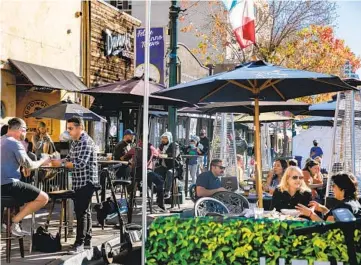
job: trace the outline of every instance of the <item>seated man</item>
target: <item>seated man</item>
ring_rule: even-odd
[[[223,161],[220,159],[213,159],[211,162],[210,167],[210,171],[204,172],[199,175],[196,182],[196,194],[198,198],[201,197],[210,197],[215,193],[221,191],[227,191],[225,188],[221,187],[221,182],[219,178],[220,175],[221,177],[224,173],[225,168],[223,165]]]
[[[124,133],[123,140],[118,143],[115,147],[113,156],[115,160],[128,161],[132,158],[132,154],[128,154],[129,150],[130,152],[132,141],[133,143],[135,133],[132,130],[128,129],[124,131]],[[124,178],[128,179],[130,175],[130,169],[127,165],[123,165],[125,166],[120,167],[117,172],[116,175],[118,179]]]
[[[164,189],[165,191],[164,195],[164,199],[170,198],[170,191],[172,186],[173,178],[173,166],[174,168],[174,173],[176,177],[178,173],[178,167],[180,167],[180,161],[176,158],[180,157],[180,152],[179,145],[172,141],[172,133],[166,131],[161,137],[161,144],[159,147],[159,158],[160,156],[159,165],[155,169],[156,173],[162,176],[165,181],[165,185]],[[172,158],[173,156],[173,151],[175,156],[174,162]]]
[[[12,218],[12,222],[11,233],[15,236],[22,236],[30,234],[20,228],[19,223],[24,217],[38,210],[47,204],[48,200],[48,195],[34,186],[30,184],[19,181],[21,176],[20,169],[21,166],[27,169],[36,169],[45,163],[50,162],[49,156],[45,154],[42,157],[39,161],[32,161],[27,154],[25,149],[21,141],[25,140],[27,127],[24,121],[19,118],[14,118],[8,121],[8,125],[9,125],[7,134],[1,137],[0,143],[1,153],[1,192],[2,196],[9,196],[14,198],[17,202],[27,204],[20,211],[19,213]]]

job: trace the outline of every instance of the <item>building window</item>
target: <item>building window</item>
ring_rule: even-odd
[[[127,13],[131,15],[132,7],[132,1],[126,1],[116,0],[114,1],[106,1],[108,2],[112,5],[119,9],[120,10]]]

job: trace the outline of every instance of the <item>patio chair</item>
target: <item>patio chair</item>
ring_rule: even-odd
[[[249,201],[243,196],[239,194],[233,192],[225,191],[220,191],[222,192],[217,192],[211,197],[220,201],[228,208],[230,213],[233,214],[241,214],[244,210],[249,208]]]
[[[197,200],[197,201],[194,208],[195,214],[196,217],[203,216],[207,216],[211,213],[215,213],[224,215],[225,214],[229,214],[229,210],[228,209],[223,203],[216,199],[208,197],[204,197]]]
[[[191,184],[193,185],[190,185],[189,189],[189,193],[191,200],[195,203],[197,201],[196,190],[196,184]]]

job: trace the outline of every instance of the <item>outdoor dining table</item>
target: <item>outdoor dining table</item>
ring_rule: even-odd
[[[264,210],[273,210],[271,209],[272,199],[272,195],[267,193],[263,193],[263,199],[262,197],[263,202],[263,206]],[[246,195],[245,193],[239,192],[236,191],[236,193],[240,194],[246,198],[249,202],[249,203],[254,204],[258,204],[256,203],[260,200],[259,199],[257,195],[252,193]]]
[[[185,172],[186,170],[185,183],[185,195],[187,198],[188,194],[188,190],[189,174],[189,159],[187,158],[202,157],[204,156],[202,155],[182,155],[182,158],[187,160],[185,162],[186,168]]]

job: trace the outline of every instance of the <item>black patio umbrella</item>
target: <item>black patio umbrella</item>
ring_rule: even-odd
[[[144,79],[141,77],[134,77],[129,80],[123,80],[108,84],[107,84],[81,91],[81,93],[93,96],[95,99],[94,104],[98,107],[100,107],[104,110],[111,110],[118,109],[127,105],[132,106],[138,106],[143,104],[144,90]],[[150,105],[162,105],[180,107],[194,107],[194,105],[182,100],[161,96],[149,95],[149,101]],[[166,87],[157,83],[150,81],[149,84],[149,89],[150,93],[161,91],[166,89]]]
[[[322,127],[326,126],[329,127],[333,127],[334,123],[334,118],[330,117],[323,117],[313,116],[315,117],[310,117],[306,118],[296,121],[296,124],[299,126],[307,125],[308,126],[318,126]]]
[[[355,89],[355,88],[343,82],[339,77],[330,75],[306,71],[285,68],[266,63],[262,61],[254,61],[239,66],[233,70],[175,86],[153,94],[185,100],[195,104],[202,102],[207,102],[248,101],[254,99],[255,103],[254,119],[255,127],[255,146],[256,162],[257,184],[257,193],[260,199],[262,197],[261,156],[259,125],[259,100],[276,101],[292,99],[304,96]],[[262,207],[262,199],[260,203]]]
[[[335,115],[336,105],[336,101],[332,101],[328,102],[315,104],[310,105],[308,110],[304,111],[291,111],[296,115],[305,115],[310,116],[329,117],[334,117]]]
[[[260,123],[264,123],[281,122],[287,121],[294,120],[294,118],[277,114],[272,112],[268,112],[270,113],[261,113],[259,117]],[[254,123],[254,116],[250,115],[240,115],[240,116],[234,118],[234,123]]]
[[[28,116],[39,118],[51,118],[61,120],[67,120],[75,116],[87,121],[95,121],[106,122],[106,120],[97,114],[90,110],[78,104],[72,102],[70,100],[66,101],[62,101],[56,104],[46,108],[36,111]]]
[[[210,103],[198,108],[201,112],[213,114],[217,112],[228,113],[243,113],[251,115],[254,115],[255,111],[255,101],[240,101],[238,102],[216,102]],[[293,100],[286,101],[259,101],[259,112],[262,113],[266,112],[285,111],[307,111],[310,105],[306,103],[300,102]]]

